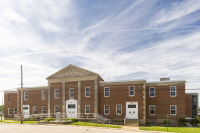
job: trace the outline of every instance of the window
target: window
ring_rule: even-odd
[[[90,105],[85,105],[85,112],[86,114],[90,114]]]
[[[109,105],[104,105],[104,115],[109,115]]]
[[[170,105],[170,115],[176,115],[176,105]]]
[[[149,107],[150,115],[155,115],[155,105],[150,105]]]
[[[8,108],[8,115],[11,115],[11,108]]]
[[[176,95],[176,87],[174,86],[172,87],[170,87],[170,95],[171,97],[175,97]]]
[[[109,89],[111,88],[105,87],[104,90],[104,97],[109,97]]]
[[[129,96],[134,96],[135,94],[135,90],[134,86],[129,86]]]
[[[17,108],[14,108],[14,114],[17,114]]]
[[[155,88],[154,87],[150,87],[149,90],[149,96],[151,97],[155,97]]]
[[[68,104],[68,108],[75,108],[75,104]]]
[[[28,92],[24,92],[24,100],[28,100]]]
[[[85,97],[90,97],[90,88],[85,88]]]
[[[116,105],[116,113],[117,115],[121,115],[122,113],[122,105]]]
[[[37,109],[35,105],[33,108],[33,114],[37,114]]]
[[[42,99],[46,99],[46,91],[42,91]]]
[[[42,114],[45,114],[46,112],[46,106],[42,106]]]
[[[136,108],[136,105],[128,105],[128,108]]]
[[[74,98],[74,89],[73,89],[68,90],[70,91],[70,98]]]
[[[59,112],[59,106],[54,106],[54,111],[55,113]]]
[[[55,89],[55,98],[59,98],[59,90],[57,89]]]

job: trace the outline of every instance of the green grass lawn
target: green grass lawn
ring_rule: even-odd
[[[191,127],[193,128],[187,127],[168,127],[168,132],[173,132],[188,133],[200,133],[200,127]],[[140,126],[139,129],[142,130],[157,131],[162,131],[167,132],[167,127],[157,126]]]
[[[2,123],[21,123],[21,121],[7,120],[2,120]],[[32,124],[30,123],[35,124],[37,124],[35,123],[39,121],[23,121],[23,123],[27,123]],[[1,121],[0,120],[0,122],[1,122]]]
[[[90,126],[99,127],[103,127],[116,128],[123,128],[121,126],[109,125],[100,124],[94,123],[88,123],[87,121],[86,125],[85,124],[85,122],[75,122],[70,124],[71,125],[77,125],[84,126]]]

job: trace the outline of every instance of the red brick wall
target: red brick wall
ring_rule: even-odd
[[[65,100],[66,100],[70,99],[69,93],[69,89],[74,89],[74,99],[78,100],[78,82],[76,81],[74,82],[66,82],[65,85]]]
[[[119,119],[124,119],[126,114],[126,102],[133,101],[138,101],[138,117],[139,119],[143,119],[143,85],[145,84],[130,84],[128,85],[110,85],[102,87],[103,86],[99,87],[99,93],[98,97],[99,103],[98,102],[99,107],[98,112],[108,118],[113,119],[117,119],[118,117],[118,115],[116,115],[116,106],[117,104],[121,104],[122,106],[122,115],[119,115]],[[129,86],[135,86],[135,96],[129,96]],[[110,96],[108,97],[104,97],[104,87],[110,87]],[[108,115],[104,115],[104,105],[110,105],[110,114]]]
[[[192,95],[185,95],[185,109],[186,117],[188,117],[192,118]]]
[[[88,81],[81,81],[81,113],[85,113],[85,105],[90,105],[90,113],[94,113],[94,80],[90,80]],[[85,89],[86,87],[90,87],[90,97],[85,97]]]
[[[164,86],[152,86],[150,87],[155,87],[155,97],[149,97],[149,87],[146,87],[146,118],[149,119],[165,119],[167,118],[167,114],[169,114],[169,119],[174,119],[185,118],[185,86],[182,85],[176,86],[176,97],[170,97],[170,86],[166,86],[162,85]],[[177,105],[177,115],[170,115],[170,105]],[[157,115],[149,115],[149,105],[155,105],[155,114]]]
[[[10,94],[6,93],[4,95],[4,118],[14,118],[14,108],[17,108],[17,93],[8,93]],[[11,108],[11,115],[8,115],[8,108]]]

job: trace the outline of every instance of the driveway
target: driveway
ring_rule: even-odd
[[[129,129],[129,130],[109,128],[91,127],[85,126],[81,126],[63,125],[40,125],[22,124],[24,125],[18,124],[12,124],[8,123],[10,124],[0,124],[0,133],[86,133],[84,132],[89,133],[148,133],[148,131],[134,131]],[[160,132],[150,132],[153,133],[162,133]]]

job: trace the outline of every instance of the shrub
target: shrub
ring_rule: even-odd
[[[168,122],[167,120],[164,120],[164,124],[167,124],[167,121],[169,125],[170,123],[168,118]]]
[[[200,118],[195,116],[194,115],[194,120],[193,118],[192,123],[200,123]]]
[[[75,118],[71,118],[72,123],[73,122],[77,122],[78,120]]]
[[[55,121],[57,119],[53,118],[46,118],[45,120],[46,122]]]
[[[179,118],[178,121],[180,124],[186,124],[184,123],[188,121],[184,118]]]

